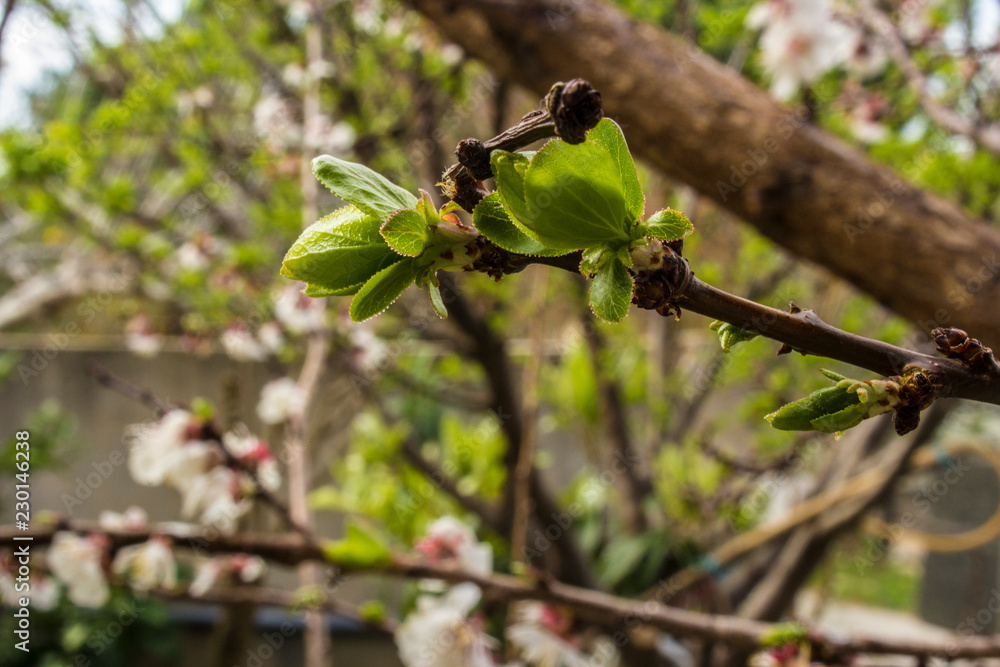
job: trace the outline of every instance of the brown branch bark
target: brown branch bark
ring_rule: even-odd
[[[447,0],[410,0],[410,4],[430,18],[447,37],[487,63],[501,79],[517,82],[543,95],[554,81],[585,77],[602,93],[607,114],[619,121],[634,152],[669,176],[690,184],[793,252],[830,269],[897,312],[929,329],[950,323],[983,333],[987,345],[1000,345],[1000,310],[990,306],[1000,301],[1000,286],[994,261],[1000,249],[1000,233],[966,216],[957,206],[907,183],[887,167],[875,164],[860,151],[805,122],[802,114],[780,106],[755,85],[673,35],[630,19],[619,10],[596,0],[472,0],[458,4]]]

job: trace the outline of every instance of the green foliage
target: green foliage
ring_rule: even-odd
[[[352,206],[346,206],[323,218],[306,229],[285,256],[282,268],[282,275],[306,283],[310,286],[350,294],[355,292],[375,275],[403,258],[389,247],[380,234],[381,220]]]
[[[382,226],[380,232],[388,245],[399,254],[412,257],[418,257],[426,246],[429,236],[427,224],[423,217],[415,209],[403,209],[392,215]]]
[[[162,664],[173,664],[178,658],[178,630],[172,622],[166,605],[154,597],[137,597],[119,589],[113,589],[108,603],[97,611],[75,607],[66,599],[61,600],[54,610],[44,612],[31,608],[31,622],[30,653],[15,649],[13,640],[0,645],[0,664],[11,667],[58,666],[84,664],[100,667],[117,667],[134,663],[138,656],[147,661]],[[18,621],[10,612],[0,615],[0,631],[12,638]]]
[[[521,226],[515,223],[505,209],[499,192],[494,192],[485,197],[475,208],[473,214],[473,224],[484,237],[503,249],[514,253],[532,256],[548,256],[562,254],[563,251],[549,249],[526,233]],[[501,159],[499,163],[510,164]]]
[[[683,213],[669,209],[663,209],[650,216],[640,227],[642,233],[662,240],[671,241],[684,238],[694,231],[694,227]]]
[[[804,398],[784,406],[766,417],[773,427],[780,430],[814,430],[826,433],[838,433],[858,425],[865,419],[890,411],[899,402],[897,397],[898,385],[892,380],[859,381],[846,378],[830,371],[823,371],[828,378],[835,382],[834,386],[818,390]]]
[[[77,422],[74,416],[65,412],[58,400],[49,398],[42,402],[40,406],[28,414],[23,420],[24,429],[30,433],[30,460],[32,473],[48,469],[58,469],[68,464],[76,448],[74,444],[77,427]],[[4,443],[0,455],[0,464],[7,470],[14,471],[17,440],[13,431]]]
[[[380,540],[354,523],[349,523],[346,528],[346,537],[340,540],[327,542],[323,546],[323,554],[327,561],[348,568],[369,568],[390,563],[392,559],[389,551]]]
[[[365,166],[327,155],[313,159],[313,171],[318,180],[337,196],[356,207],[368,215],[381,220],[388,220],[398,210],[414,208],[417,202],[416,197]]]
[[[779,623],[774,625],[764,634],[758,639],[759,645],[765,647],[780,647],[789,644],[796,644],[806,639],[808,635],[806,627],[801,624],[788,622],[790,623]]]
[[[619,164],[604,147],[589,140],[575,146],[555,138],[532,158],[524,177],[524,194],[529,218],[520,220],[545,246],[556,249],[575,250],[603,245],[627,245],[631,240],[632,227],[636,221],[627,218],[625,194],[619,174]]]
[[[603,264],[598,270],[593,280],[590,291],[590,304],[595,314],[603,320],[609,322],[619,322],[627,315],[631,300],[633,289],[633,280],[626,266],[616,257]]]
[[[350,317],[356,322],[362,322],[381,313],[393,303],[414,280],[416,276],[416,270],[413,259],[404,259],[380,271],[370,278],[358,291],[352,300],[350,308]]]
[[[716,331],[719,337],[721,347],[723,351],[729,352],[733,345],[752,340],[760,334],[749,332],[731,324],[716,320],[710,324],[710,329]]]

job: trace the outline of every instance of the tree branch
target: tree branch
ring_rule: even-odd
[[[550,580],[534,581],[503,574],[481,574],[446,565],[431,564],[410,556],[394,555],[390,562],[366,567],[341,563],[332,563],[347,571],[382,574],[410,579],[437,579],[452,583],[467,582],[478,585],[489,599],[500,601],[536,600],[571,608],[581,617],[592,622],[623,627],[627,629],[650,626],[678,636],[702,638],[720,642],[739,649],[753,649],[775,631],[775,626],[764,622],[621,599],[611,595]],[[177,546],[209,552],[254,554],[276,562],[293,565],[309,561],[324,561],[322,549],[306,542],[299,535],[250,533],[233,536],[179,530],[176,524],[163,524],[140,531],[105,531],[96,522],[62,520],[46,527],[36,526],[28,531],[21,531],[12,526],[0,526],[0,547],[14,547],[16,537],[31,537],[35,545],[46,546],[58,531],[107,534],[114,548],[144,542],[154,535],[169,536]],[[831,654],[864,653],[943,657],[947,659],[990,657],[1000,654],[1000,637],[958,637],[948,640],[901,640],[861,635],[850,637],[812,629],[806,634],[814,649]]]
[[[438,29],[474,56],[483,60],[500,79],[520,83],[542,96],[553,82],[583,76],[602,94],[606,113],[620,123],[635,154],[667,175],[688,184],[753,225],[766,236],[800,256],[821,264],[927,330],[958,321],[967,330],[980,333],[987,345],[1000,346],[1000,281],[984,279],[975,294],[968,287],[979,271],[991,270],[1000,252],[1000,232],[966,216],[958,206],[910,184],[893,171],[874,162],[857,149],[807,123],[801,113],[779,105],[758,87],[676,36],[628,17],[622,10],[600,0],[471,0],[457,4],[447,0],[409,0],[409,4],[432,20]],[[751,174],[741,171],[749,161]]]

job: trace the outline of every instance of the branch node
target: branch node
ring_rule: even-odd
[[[970,337],[965,331],[957,328],[942,328],[935,328],[931,333],[937,346],[938,351],[946,357],[960,360],[969,367],[993,375],[1000,375],[1000,367],[991,349],[978,340]]]

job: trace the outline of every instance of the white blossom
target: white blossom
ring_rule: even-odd
[[[301,416],[305,408],[305,395],[294,380],[286,377],[268,382],[262,389],[256,411],[259,419],[266,424],[278,424],[295,417]]]
[[[53,575],[66,587],[70,601],[79,607],[98,608],[106,603],[110,594],[109,586],[105,578],[102,563],[105,551],[105,545],[96,535],[83,538],[71,533],[59,532],[54,537],[47,555],[48,566]]]
[[[172,410],[165,415],[154,425],[141,425],[133,428],[131,432],[135,439],[130,449],[128,463],[130,473],[134,480],[140,484],[149,486],[162,484],[170,470],[175,454],[188,442],[189,431],[195,422],[192,414],[183,410]]]
[[[209,86],[203,85],[195,89],[192,93],[192,98],[195,105],[202,108],[209,108],[214,102],[214,92]]]
[[[272,492],[280,489],[281,477],[277,462],[268,444],[247,432],[244,426],[237,430],[229,432],[223,435],[223,444],[230,453],[239,460],[241,464],[256,472],[257,480],[264,489]],[[247,483],[248,487],[251,482],[248,477]]]
[[[470,621],[468,616],[480,598],[480,590],[472,584],[460,584],[451,588],[446,595],[439,597],[425,595],[418,598],[415,609],[396,630],[395,639],[401,660],[406,667],[485,667],[494,665],[490,652],[496,641],[484,633],[479,620]]]
[[[162,347],[163,343],[162,337],[155,333],[152,327],[152,322],[148,316],[140,313],[129,320],[125,327],[125,343],[128,350],[141,357],[150,358],[158,354]]]
[[[51,577],[38,576],[30,578],[28,595],[31,606],[40,611],[49,611],[55,608],[59,598],[59,588]]]
[[[327,115],[319,115],[309,121],[305,127],[303,142],[305,149],[310,150],[322,151],[334,154],[342,154],[353,148],[356,138],[356,133],[352,126],[345,121],[334,123]]]
[[[172,273],[179,269],[193,272],[205,269],[210,264],[210,258],[199,244],[194,241],[187,241],[178,248],[176,252],[171,258],[170,267]]]
[[[464,52],[462,48],[456,44],[452,43],[448,43],[441,47],[440,51],[440,55],[442,59],[447,66],[452,67],[460,63],[464,56]]]
[[[835,18],[828,0],[766,0],[753,7],[745,19],[750,28],[763,28],[760,43],[763,65],[772,76],[772,92],[778,99],[787,99],[793,96],[801,86],[813,83],[828,71],[845,63],[850,57],[857,42],[856,30]]]
[[[315,299],[301,294],[301,283],[295,283],[284,288],[275,296],[274,307],[275,316],[288,332],[294,334],[303,334],[323,329],[325,325],[325,305],[322,299]]]
[[[388,350],[385,342],[374,333],[368,326],[360,325],[351,326],[349,337],[352,348],[351,353],[352,361],[358,369],[367,374],[378,370],[382,367],[388,356]]]
[[[253,114],[255,130],[260,137],[264,137],[272,150],[280,150],[297,145],[301,139],[300,128],[293,108],[289,101],[277,93],[273,93],[263,96],[254,107]]]
[[[282,71],[282,78],[283,82],[292,87],[297,88],[303,87],[306,82],[306,73],[303,67],[298,63],[289,63]]]
[[[161,350],[163,346],[163,337],[153,334],[126,334],[125,343],[127,349],[138,356],[145,358],[151,358],[156,356]]]
[[[512,610],[512,616],[517,620],[509,625],[506,636],[510,644],[518,649],[519,657],[528,663],[537,667],[609,667],[619,664],[619,655],[611,640],[603,636],[595,638],[584,648],[578,638],[569,634],[572,622],[569,617],[551,605],[535,602],[526,602],[515,606]]]
[[[240,497],[242,489],[239,475],[233,470],[224,466],[216,466],[207,472],[189,479],[179,489],[182,494],[182,515],[188,518],[197,518],[202,525],[210,526],[224,534],[232,534],[236,530],[238,520],[250,509],[250,503],[245,499]]]
[[[241,581],[245,583],[252,583],[260,580],[266,572],[266,562],[260,557],[255,555],[243,554],[236,554],[230,557],[230,565]]]
[[[249,362],[260,362],[268,357],[268,349],[263,345],[248,331],[241,327],[237,326],[228,328],[222,335],[220,341],[225,353],[236,361]]]
[[[206,560],[197,566],[194,578],[189,586],[188,591],[193,597],[201,597],[214,587],[223,569],[223,563],[221,558],[215,557]]]
[[[473,530],[455,517],[445,516],[434,521],[427,530],[427,535],[416,544],[416,548],[433,562],[454,561],[464,569],[480,574],[489,574],[492,570],[493,553],[490,544],[478,542]]]
[[[267,322],[258,329],[257,337],[260,343],[270,352],[275,354],[281,350],[285,342],[280,325],[276,322]]]
[[[176,565],[172,548],[168,540],[161,537],[154,537],[144,543],[121,548],[115,557],[112,568],[116,575],[126,577],[132,588],[141,591],[147,591],[157,588],[173,589],[177,584]]]
[[[59,598],[59,588],[50,577],[32,574],[27,581],[27,589],[23,588],[25,582],[16,582],[13,574],[6,569],[0,567],[0,604],[13,607],[19,606],[20,597],[28,597],[31,608],[38,611],[48,611],[54,608]]]
[[[135,531],[142,530],[148,526],[148,518],[144,509],[137,506],[131,506],[122,513],[110,511],[102,511],[99,516],[99,525],[104,529],[110,531]]]
[[[332,77],[336,72],[336,66],[330,61],[321,59],[310,62],[307,68],[309,76],[313,79],[322,79]]]

